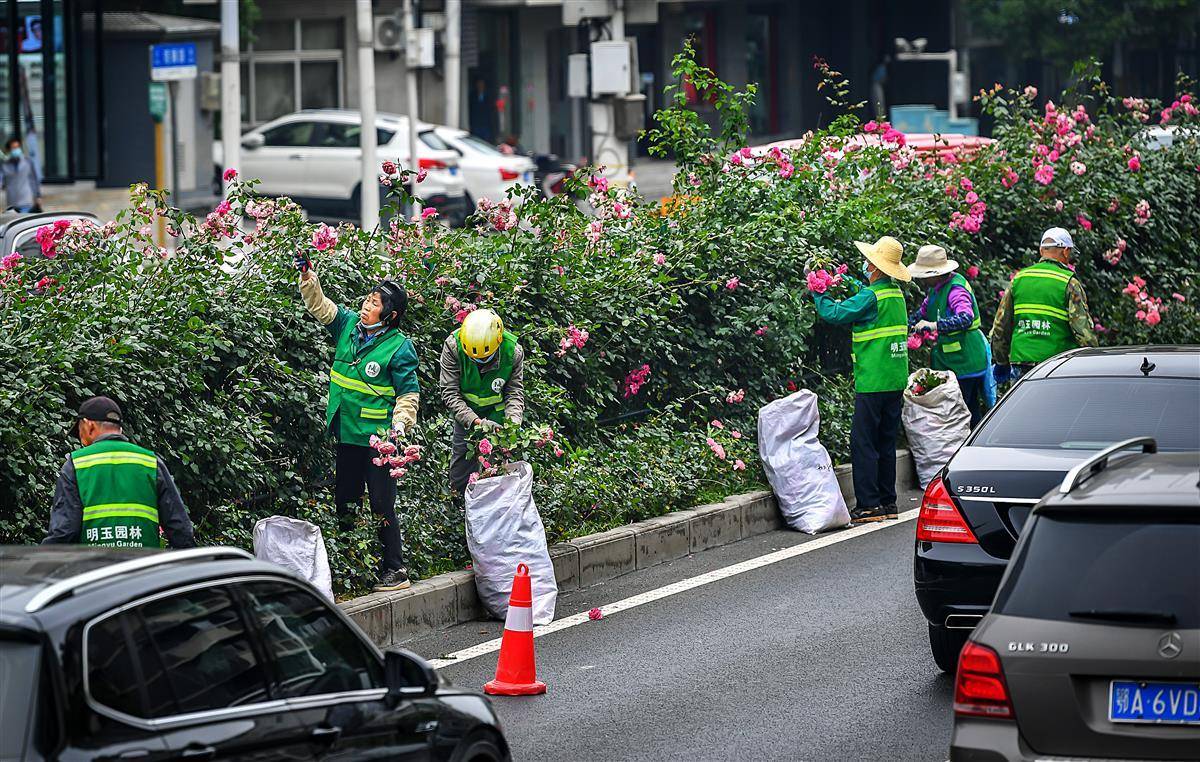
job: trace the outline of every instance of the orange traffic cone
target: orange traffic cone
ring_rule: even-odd
[[[495,678],[483,686],[484,693],[496,695],[532,695],[546,693],[546,685],[536,679],[533,638],[533,620],[531,582],[526,564],[519,564],[514,578]]]

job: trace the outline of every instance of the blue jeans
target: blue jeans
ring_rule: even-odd
[[[23,206],[14,206],[13,208],[16,212],[21,213],[30,213],[33,209],[33,205],[27,205]]]

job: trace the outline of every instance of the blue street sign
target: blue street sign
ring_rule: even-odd
[[[197,71],[196,44],[189,42],[182,43],[166,43],[152,45],[150,49],[151,57],[151,79],[155,81],[164,81],[196,78]]]

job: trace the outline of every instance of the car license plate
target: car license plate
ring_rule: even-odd
[[[452,176],[456,176],[458,172],[458,167],[452,166],[450,167],[449,168],[449,174]]]
[[[1113,680],[1111,684],[1109,718],[1111,722],[1128,723],[1175,724],[1200,724],[1200,683],[1162,683]]]
[[[526,184],[532,182],[532,172],[526,171],[523,175],[523,180]]]

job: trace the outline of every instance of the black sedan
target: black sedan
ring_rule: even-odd
[[[930,644],[936,664],[944,671],[953,672],[962,644],[989,608],[1012,550],[1032,508],[1046,492],[1061,482],[1065,473],[1093,452],[1115,442],[1139,436],[1154,436],[1161,451],[1197,451],[1200,441],[1200,346],[1144,346],[1073,350],[1041,363],[1011,389],[926,489],[917,521],[914,571],[916,598],[928,622]]]
[[[155,551],[58,546],[0,548],[0,760],[350,759],[508,761],[507,745],[487,697],[451,687],[421,658],[402,650],[379,651],[349,619],[311,587],[275,565],[257,561],[243,551],[226,548]]]

